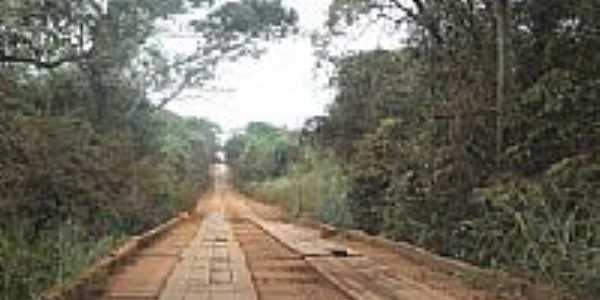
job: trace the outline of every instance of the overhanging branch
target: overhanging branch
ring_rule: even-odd
[[[426,28],[438,43],[443,43],[443,38],[440,33],[439,30],[435,24],[435,20],[425,18],[426,10],[425,6],[422,0],[413,0],[413,2],[418,11],[415,11],[405,5],[399,0],[389,0],[395,8],[400,9],[404,13],[411,19],[416,23]]]
[[[93,51],[91,50],[81,54],[68,56],[51,61],[44,61],[39,59],[28,57],[21,57],[17,56],[7,55],[0,53],[0,63],[10,63],[32,65],[44,69],[53,69],[61,66],[67,63],[71,63],[78,62],[82,60],[87,59],[91,57]]]

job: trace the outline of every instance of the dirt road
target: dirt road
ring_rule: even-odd
[[[113,300],[144,300],[149,299],[172,300],[293,300],[316,299],[415,300],[491,300],[498,299],[494,294],[470,288],[454,276],[439,272],[428,266],[418,264],[391,250],[371,245],[365,242],[353,241],[337,237],[323,238],[319,230],[283,222],[277,209],[244,198],[229,188],[224,167],[218,167],[214,191],[199,202],[196,215],[172,230],[164,237],[136,255],[131,262],[109,278],[108,283],[100,292],[100,299]],[[510,299],[519,299],[520,295],[512,295]]]

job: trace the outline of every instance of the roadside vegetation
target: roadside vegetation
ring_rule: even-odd
[[[10,115],[4,115],[0,126],[2,175],[0,217],[0,264],[2,299],[28,299],[34,297],[51,284],[67,281],[91,264],[98,256],[106,254],[125,238],[157,225],[178,213],[193,207],[196,194],[208,187],[209,179],[208,169],[216,143],[214,124],[198,119],[186,119],[164,112],[138,118],[134,123],[126,122],[99,132],[85,116],[55,116],[31,113],[22,108],[10,108]],[[19,103],[30,103],[29,95],[15,93]]]
[[[266,130],[255,130],[256,123],[230,140],[226,148],[228,162],[232,165],[239,187],[252,195],[287,207],[292,215],[309,215],[331,223],[407,241],[443,255],[467,261],[488,268],[505,270],[567,291],[582,299],[597,299],[600,295],[600,111],[599,56],[592,53],[598,46],[598,4],[591,1],[405,1],[414,4],[404,7],[401,1],[340,1],[332,5],[330,26],[338,33],[344,23],[370,16],[384,17],[410,26],[410,33],[402,50],[375,50],[328,57],[336,66],[335,84],[337,96],[325,115],[310,119],[302,130],[292,131],[261,125]]]
[[[347,227],[351,226],[351,216],[345,203],[345,199],[348,186],[347,178],[342,172],[340,165],[331,157],[318,152],[303,143],[301,139],[303,135],[298,131],[291,131],[261,122],[249,123],[243,132],[235,135],[226,142],[225,147],[226,162],[230,166],[235,184],[241,191],[273,204],[283,206],[292,218],[307,217],[318,218],[324,221]]]
[[[149,0],[105,1],[74,0],[70,1],[0,1],[0,300],[38,299],[43,292],[54,285],[67,283],[93,262],[130,236],[140,233],[194,206],[197,194],[209,188],[209,168],[217,151],[219,127],[207,120],[181,117],[165,110],[165,106],[187,88],[201,88],[220,61],[259,53],[258,41],[283,37],[293,29],[297,16],[294,11],[282,8],[281,2],[243,1],[216,7],[214,1]],[[197,49],[187,54],[167,52],[174,46],[165,45],[161,39],[169,33],[167,17],[185,12],[191,9],[205,9],[211,12],[188,24],[198,38]]]

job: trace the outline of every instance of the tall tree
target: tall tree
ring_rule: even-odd
[[[191,9],[205,9],[208,14],[190,22],[197,37],[197,49],[190,55],[175,58],[149,43],[151,37],[156,36],[158,20],[186,12],[186,6],[183,0],[154,0],[106,1],[107,6],[103,7],[98,1],[86,0],[70,1],[6,1],[1,3],[0,20],[0,62],[4,67],[28,65],[41,69],[53,69],[69,64],[75,64],[84,69],[92,81],[92,90],[101,98],[107,98],[106,92],[110,89],[104,84],[116,75],[137,76],[143,84],[143,88],[164,96],[153,100],[160,109],[190,86],[199,86],[212,76],[216,66],[219,62],[244,56],[260,54],[262,49],[258,46],[258,41],[267,39],[280,38],[294,33],[298,16],[294,10],[285,8],[279,0],[264,1],[250,0],[220,4],[210,0],[193,0]],[[102,119],[103,110],[110,103],[100,103],[98,107],[98,119]]]
[[[503,140],[504,130],[503,120],[505,116],[504,104],[506,100],[507,66],[507,40],[508,28],[510,28],[508,15],[509,5],[508,0],[496,0],[495,3],[496,27],[497,49],[496,101],[496,110],[497,118],[496,131],[496,152],[499,168],[500,166],[501,154],[503,150],[504,138]]]

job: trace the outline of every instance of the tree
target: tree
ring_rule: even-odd
[[[138,234],[193,206],[197,192],[203,192],[209,183],[208,170],[217,147],[218,128],[212,123],[198,119],[185,119],[160,109],[171,98],[167,96],[165,101],[157,101],[150,95],[160,91],[182,90],[210,78],[216,64],[222,60],[250,54],[261,37],[249,38],[250,33],[232,33],[216,18],[211,21],[214,26],[199,33],[197,52],[189,56],[172,58],[153,42],[157,34],[158,20],[182,12],[186,4],[180,0],[151,0],[109,1],[105,10],[94,0],[54,1],[29,0],[17,1],[0,1],[0,163],[3,167],[0,185],[0,294],[11,299],[37,299],[45,289],[57,282],[63,283],[75,276],[124,236]],[[219,11],[215,2],[201,0],[194,3]],[[281,26],[272,19],[262,23],[259,30],[269,30],[268,25]],[[220,34],[229,34],[240,39],[230,39]],[[56,261],[66,255],[73,259]],[[252,19],[267,17],[255,14]]]
[[[261,53],[257,40],[283,37],[294,32],[297,14],[294,10],[284,8],[280,1],[266,1],[246,0],[239,3],[228,3],[219,7],[214,1],[204,0],[193,1],[193,8],[202,8],[212,10],[206,18],[190,21],[198,37],[198,48],[194,54],[169,60],[163,51],[147,43],[156,32],[156,20],[185,12],[183,0],[162,1],[158,0],[109,1],[106,13],[96,1],[86,0],[71,1],[29,1],[21,2],[9,1],[4,3],[0,23],[0,62],[6,66],[31,65],[41,69],[53,69],[68,64],[76,64],[87,72],[94,83],[91,88],[102,99],[108,88],[99,83],[108,81],[104,78],[115,74],[138,77],[140,82],[144,83],[143,89],[148,89],[154,93],[167,94],[162,99],[153,99],[158,108],[162,108],[189,86],[200,86],[206,80],[211,78],[216,64],[222,61]],[[98,119],[102,119],[102,108],[110,104],[101,102],[98,106]]]
[[[98,37],[107,29],[103,27],[118,20],[129,22],[128,26],[121,26],[121,32],[112,30],[111,34],[127,33],[120,36],[141,42],[150,34],[152,24],[157,17],[183,12],[183,1],[179,0],[157,1],[114,1],[110,3],[106,12],[97,1],[87,0],[76,0],[74,1],[7,1],[2,3],[2,18],[0,22],[1,36],[0,63],[30,64],[40,68],[50,69],[62,66],[63,64],[77,62],[97,57],[97,48],[101,41]]]
[[[252,122],[246,126],[243,134],[239,134],[228,140],[225,146],[226,157],[229,164],[235,173],[237,183],[259,182],[263,180],[274,178],[286,174],[289,166],[297,154],[298,143],[297,138],[294,134],[281,129],[267,123],[259,122]]]
[[[444,254],[472,261],[485,266],[522,270],[536,277],[561,286],[568,285],[573,292],[594,298],[597,293],[597,267],[589,267],[598,257],[593,258],[586,253],[598,245],[598,241],[580,233],[597,221],[597,206],[590,196],[598,190],[597,184],[576,174],[589,174],[589,168],[597,168],[600,133],[597,129],[600,107],[595,100],[600,90],[598,63],[599,56],[590,52],[598,47],[598,23],[593,21],[600,11],[598,1],[532,1],[476,0],[454,1],[420,0],[404,1],[382,0],[349,1],[339,0],[332,7],[332,23],[343,24],[345,14],[355,19],[370,14],[397,23],[408,24],[408,39],[401,51],[414,68],[396,68],[378,65],[389,53],[372,51],[372,59],[363,61],[362,72],[347,73],[353,85],[338,84],[339,92],[329,114],[316,120],[307,130],[323,138],[323,146],[336,149],[336,139],[353,150],[343,162],[351,181],[349,197],[354,217],[368,230],[377,231],[422,245]],[[402,97],[414,110],[400,110],[386,116],[377,104],[401,98],[393,92],[383,93],[379,91],[408,89],[413,92]],[[357,120],[356,110],[366,122],[358,122],[363,127],[356,134],[335,135],[338,120]],[[370,72],[387,74],[386,79],[368,86]],[[411,72],[415,80],[379,84]],[[338,61],[359,61],[368,55],[361,53]],[[340,63],[337,70],[341,78],[348,71],[347,65]],[[561,251],[553,251],[548,244],[561,245]],[[341,34],[340,25],[331,35]],[[346,110],[338,109],[343,105],[355,108]]]
[[[282,38],[295,33],[298,16],[295,10],[285,8],[279,0],[262,1],[258,0],[244,0],[240,2],[228,2],[223,5],[219,5],[209,0],[192,1],[195,8],[206,7],[212,9],[205,18],[189,21],[197,37],[198,46],[195,52],[188,56],[178,58],[160,69],[156,74],[165,74],[171,78],[175,78],[174,87],[168,95],[157,101],[157,107],[163,107],[170,101],[179,96],[182,91],[190,86],[201,87],[206,80],[212,78],[216,65],[223,61],[230,61],[249,56],[258,57],[264,52],[264,48],[260,46],[260,41]]]
[[[318,136],[315,136],[320,144],[330,147],[344,159],[349,159],[355,152],[354,143],[377,128],[381,119],[402,115],[408,117],[415,107],[411,97],[419,93],[415,82],[419,66],[410,62],[412,54],[410,50],[402,51],[394,51],[377,50],[370,52],[366,52],[340,59],[336,77],[332,79],[339,91],[333,102],[328,109],[328,117],[319,120],[312,132],[318,132]]]
[[[496,25],[497,45],[497,70],[496,97],[497,129],[496,137],[498,164],[500,164],[500,154],[503,150],[503,137],[504,133],[503,128],[504,108],[504,104],[506,100],[506,95],[507,57],[507,39],[508,29],[510,26],[508,23],[508,16],[509,4],[507,0],[497,0],[495,3]]]

